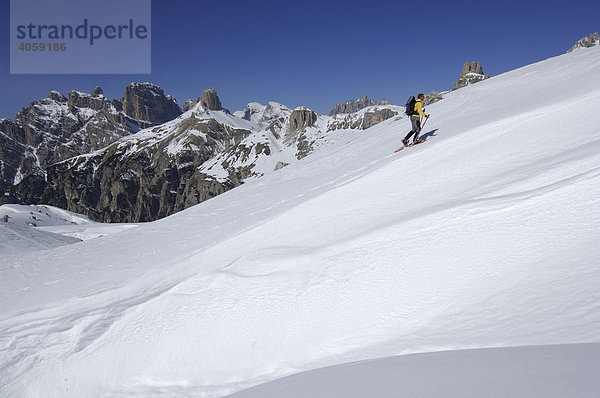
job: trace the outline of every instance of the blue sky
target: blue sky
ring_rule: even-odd
[[[325,114],[339,101],[366,96],[378,99],[385,97],[397,104],[403,104],[409,95],[433,90],[442,91],[452,87],[465,61],[479,60],[487,74],[494,75],[563,53],[579,38],[599,30],[600,1],[425,1],[417,2],[389,1],[252,1],[230,0],[184,1],[152,1],[152,73],[148,75],[9,75],[9,0],[1,0],[0,20],[4,26],[0,49],[5,55],[0,62],[0,117],[12,118],[19,109],[57,89],[65,95],[71,90],[88,92],[98,84],[108,98],[121,98],[127,84],[134,81],[149,81],[159,85],[182,104],[188,98],[195,98],[206,88],[215,87],[224,106],[232,111],[244,108],[246,103],[276,101],[291,107],[304,105]]]

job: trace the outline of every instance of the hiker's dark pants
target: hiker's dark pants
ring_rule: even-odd
[[[418,139],[421,128],[420,116],[410,116],[410,118],[412,125],[412,129],[405,138],[405,140],[409,140],[414,133],[415,136],[413,142],[417,141]]]

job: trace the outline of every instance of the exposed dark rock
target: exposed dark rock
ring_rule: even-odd
[[[103,90],[98,86],[97,86],[91,91],[90,95],[93,97],[97,97],[101,95],[103,95]]]
[[[98,111],[104,108],[104,106],[108,104],[108,100],[104,97],[90,95],[85,93],[81,93],[76,91],[70,91],[68,98],[68,106],[69,110],[73,112],[77,112],[77,108],[89,108],[93,110]]]
[[[2,196],[12,185],[14,180],[23,162],[27,148],[23,143],[25,142],[25,134],[22,128],[11,121],[7,119],[1,119],[0,122],[0,136],[0,189]]]
[[[104,222],[134,222],[149,221],[164,217],[218,195],[240,184],[249,175],[250,170],[232,169],[228,180],[221,181],[200,171],[199,167],[221,150],[238,144],[250,131],[238,129],[219,123],[213,119],[198,119],[193,115],[183,120],[172,130],[166,131],[160,126],[154,128],[155,137],[123,140],[93,154],[74,158],[49,166],[46,170],[46,178],[31,175],[15,187],[17,195],[24,203],[45,203],[86,215],[94,220]],[[171,151],[174,143],[182,147],[176,151]],[[189,134],[190,130],[202,134]]]
[[[131,83],[126,88],[124,96],[121,100],[123,112],[128,116],[140,122],[142,128],[166,122],[173,119],[181,114],[181,110],[173,98],[165,96],[162,88],[150,83]]]
[[[596,32],[589,35],[590,36],[585,36],[575,43],[572,48],[568,50],[567,53],[569,53],[580,48],[588,48],[600,45],[600,35]]]
[[[63,96],[60,92],[56,91],[51,91],[47,97],[57,102],[62,103],[67,102],[67,98]]]
[[[138,131],[142,128],[165,122],[172,119],[181,113],[175,101],[164,94],[159,87],[146,83],[128,85],[122,101],[114,100],[110,101],[104,96],[101,87],[94,88],[90,94],[74,91],[70,91],[68,98],[53,90],[46,98],[33,102],[17,114],[14,122],[7,119],[0,120],[0,135],[3,134],[0,155],[0,163],[2,168],[0,172],[1,186],[7,187],[18,182],[27,175],[41,173],[47,166],[65,159],[105,147],[122,137]],[[123,103],[127,104],[129,115],[123,112]]]

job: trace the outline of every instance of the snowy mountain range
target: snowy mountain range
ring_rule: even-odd
[[[110,162],[117,172],[115,212],[138,194],[130,181],[149,180],[144,196],[157,196],[154,185],[168,196],[195,189],[181,177],[197,178],[197,184],[233,184],[245,174],[245,184],[157,221],[137,224],[101,224],[49,207],[0,207],[0,243],[21,247],[0,257],[0,397],[159,397],[218,397],[236,393],[238,397],[315,396],[315,386],[329,396],[397,396],[399,390],[412,396],[597,397],[600,341],[600,129],[600,47],[585,48],[529,65],[444,94],[444,99],[429,106],[423,144],[394,153],[410,124],[406,117],[393,116],[362,130],[375,115],[402,109],[387,105],[348,115],[322,116],[306,108],[289,109],[279,104],[251,104],[241,113],[207,109],[200,101],[173,120],[120,139],[108,147],[49,167],[48,182],[65,172],[64,184],[80,194],[71,200],[84,202]],[[72,244],[48,234],[43,247],[34,245],[49,233],[82,240]],[[139,212],[150,212],[153,202],[142,202]],[[581,114],[576,125],[566,114]],[[152,174],[161,163],[168,172]],[[275,171],[278,162],[290,164]]]
[[[262,176],[303,158],[321,146],[346,139],[374,125],[403,112],[400,107],[391,105],[367,107],[353,114],[330,116],[319,115],[304,106],[292,110],[281,104],[271,102],[264,106],[257,103],[249,103],[245,110],[232,114],[222,107],[216,91],[212,88],[204,91],[202,97],[185,104],[186,112],[168,122],[128,135],[101,149],[46,166],[44,173],[32,174],[24,178],[14,189],[21,201],[27,203],[45,203],[83,214],[96,221],[111,222],[130,222],[149,221],[164,217],[213,197],[239,185],[247,179]]]
[[[105,147],[118,139],[147,127],[163,123],[181,114],[181,110],[173,98],[165,95],[161,88],[149,83],[132,83],[126,87],[124,95],[120,100],[110,100],[105,97],[101,88],[97,87],[90,93],[71,91],[66,97],[54,90],[46,98],[33,102],[17,114],[14,121],[0,118],[0,192],[3,196],[10,191],[9,187],[20,182],[29,175],[43,176],[45,168],[55,163],[69,158]]]

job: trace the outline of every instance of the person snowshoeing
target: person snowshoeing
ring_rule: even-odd
[[[408,145],[411,136],[414,134],[413,144],[419,141],[418,140],[421,129],[421,122],[420,117],[422,116],[429,119],[429,114],[424,113],[423,107],[424,93],[419,93],[413,110],[413,112],[410,116],[411,123],[412,125],[412,129],[402,141],[405,146]]]

